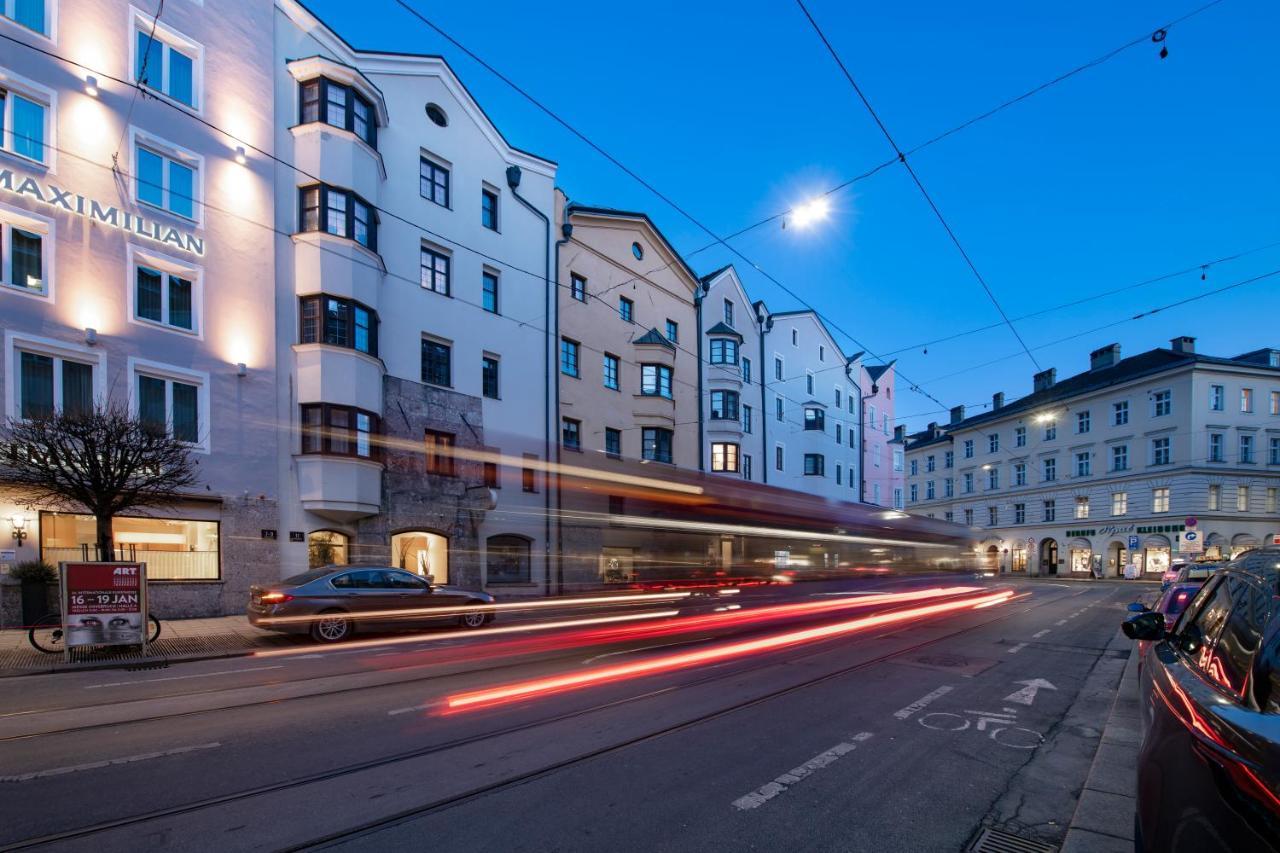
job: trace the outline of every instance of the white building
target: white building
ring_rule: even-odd
[[[1196,354],[1192,337],[1178,337],[1167,347],[1121,360],[1118,344],[1092,352],[1089,370],[1059,382],[1053,369],[1035,375],[1033,393],[1005,405],[1003,393],[994,395],[992,411],[968,418],[957,408],[948,427],[933,425],[907,440],[907,510],[972,526],[979,553],[994,567],[1016,572],[1120,575],[1130,561],[1149,575],[1161,572],[1176,558],[1199,555],[1227,558],[1280,536],[1280,349],[1263,349],[1228,358]]]
[[[760,317],[732,266],[726,266],[703,277],[699,311],[702,338],[700,346],[703,458],[706,471],[763,483],[769,474],[763,438],[770,427],[763,395],[763,336]]]

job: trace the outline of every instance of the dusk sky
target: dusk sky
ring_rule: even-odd
[[[1149,39],[912,156],[918,174],[1011,318],[1189,268],[1186,274],[1014,323],[1041,365],[1065,376],[1087,369],[1089,350],[1116,341],[1128,356],[1192,334],[1200,351],[1225,356],[1279,343],[1280,275],[1106,329],[1137,314],[1279,269],[1280,244],[1277,92],[1280,82],[1272,43],[1280,11],[1266,0],[1225,0],[1168,29],[1166,60]],[[646,6],[568,0],[532,11],[525,3],[408,2],[723,237],[874,167],[894,154],[794,1],[689,3],[658,0]],[[976,414],[996,390],[1012,399],[1029,392],[1034,365],[1004,325],[941,343],[923,343],[998,322],[1000,317],[901,165],[894,165],[832,196],[833,212],[827,222],[803,232],[771,223],[732,241],[737,249],[858,340],[837,336],[848,349],[900,360],[898,413],[912,430],[946,416],[930,398],[909,391],[914,382],[947,406],[964,403]],[[905,150],[1199,8],[1203,2],[943,3],[883,4],[810,0],[807,5],[901,147]],[[804,306],[721,246],[692,254],[712,241],[701,230],[391,0],[308,0],[308,6],[358,48],[443,54],[511,143],[559,162],[559,184],[576,202],[646,211],[700,274],[733,261],[752,295],[779,311]],[[1202,282],[1200,265],[1245,251],[1250,255],[1210,265]]]

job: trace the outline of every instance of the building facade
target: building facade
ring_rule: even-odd
[[[699,313],[702,404],[702,456],[705,471],[755,482],[766,482],[769,472],[765,457],[765,436],[769,428],[763,394],[762,359],[763,332],[757,305],[751,302],[734,268],[728,265],[703,277]]]
[[[1033,393],[1007,404],[996,393],[991,411],[967,419],[959,407],[946,428],[935,424],[906,440],[908,510],[965,524],[974,529],[976,548],[989,567],[1015,573],[1121,576],[1130,563],[1146,575],[1160,574],[1175,560],[1201,556],[1226,559],[1280,536],[1280,349],[1263,349],[1228,358],[1196,354],[1193,337],[1178,337],[1167,347],[1121,360],[1119,344],[1093,351],[1089,370],[1058,382],[1053,368],[1035,375]]]
[[[904,485],[901,444],[894,441],[896,437],[894,392],[896,376],[893,362],[883,365],[863,365],[861,373],[862,402],[864,417],[862,451],[863,476],[860,498],[862,502],[901,509],[900,499]]]

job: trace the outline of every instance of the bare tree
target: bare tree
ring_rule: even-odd
[[[98,405],[88,412],[60,413],[26,419],[10,419],[0,430],[0,481],[25,490],[28,502],[71,511],[86,511],[94,516],[100,559],[109,559],[113,551],[112,518],[129,509],[169,506],[181,499],[181,492],[199,482],[188,446],[155,426],[143,423],[118,406]]]

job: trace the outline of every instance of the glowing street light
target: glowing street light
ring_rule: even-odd
[[[824,195],[799,204],[791,210],[789,218],[793,225],[803,228],[827,218],[830,212],[830,203]]]

